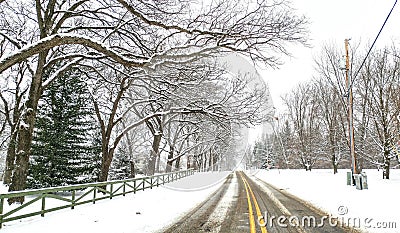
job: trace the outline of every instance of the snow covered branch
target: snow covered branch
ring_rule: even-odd
[[[57,78],[62,75],[67,71],[73,66],[77,64],[78,63],[83,59],[81,58],[77,58],[70,62],[69,62],[63,66],[58,69],[57,70],[56,72],[52,73],[50,77],[44,82],[43,81],[42,87],[45,88],[49,85]]]
[[[115,51],[111,49],[107,46],[93,39],[84,36],[68,34],[62,34],[62,33],[47,37],[38,41],[37,42],[23,47],[7,57],[0,60],[0,73],[17,63],[21,62],[30,57],[41,52],[41,51],[48,50],[61,45],[66,45],[71,44],[82,45],[93,49],[103,54],[108,56],[117,62],[125,66],[130,67],[141,67],[147,62],[142,59],[133,59],[126,57]]]
[[[201,108],[193,108],[179,107],[175,107],[165,111],[157,112],[146,116],[139,120],[127,126],[117,138],[121,137],[128,132],[134,128],[142,124],[146,121],[150,119],[155,117],[160,116],[175,114],[181,114],[198,113],[202,113],[205,111]]]

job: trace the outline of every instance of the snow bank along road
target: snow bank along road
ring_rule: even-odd
[[[96,204],[80,205],[73,209],[65,209],[49,213],[42,217],[38,215],[16,221],[5,222],[0,233],[77,233],[84,232],[107,233],[153,233],[162,228],[170,224],[190,211],[201,203],[214,192],[224,183],[225,179],[231,172],[201,172],[158,187],[133,194],[129,194],[124,197],[120,196],[96,202]],[[41,201],[35,204],[29,205],[26,209],[27,213],[40,210],[41,206]],[[56,207],[60,201],[55,199],[49,199],[46,205],[50,207]],[[0,192],[7,192],[7,188],[0,185]]]
[[[210,196],[207,200],[203,202],[168,228],[161,231],[170,233],[179,232],[185,233],[196,232],[226,232],[232,233],[251,232],[249,233],[286,232],[356,232],[355,230],[342,227],[341,224],[327,214],[299,199],[260,180],[254,177],[251,178],[243,172],[237,172],[229,175],[223,185]]]

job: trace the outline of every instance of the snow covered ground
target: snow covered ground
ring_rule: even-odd
[[[346,186],[346,172],[349,170],[339,170],[338,174],[334,175],[332,170],[312,170],[311,172],[303,170],[261,170],[248,172],[251,174],[275,186],[301,198],[313,204],[326,212],[350,225],[358,228],[363,231],[380,233],[385,232],[400,232],[400,170],[391,170],[391,180],[382,180],[382,171],[372,170],[363,170],[367,173],[368,185],[368,189],[358,190],[353,186]]]
[[[59,233],[82,232],[111,233],[156,232],[162,228],[171,224],[176,220],[188,212],[204,200],[221,186],[229,172],[216,173],[210,172],[208,173],[196,173],[192,176],[187,177],[172,183],[149,190],[140,191],[135,194],[129,194],[124,197],[120,196],[110,200],[104,200],[96,202],[96,204],[88,204],[77,206],[74,210],[66,209],[49,213],[43,217],[37,216],[5,223],[0,231],[3,233]]]
[[[94,204],[89,204],[78,206],[73,210],[67,209],[49,213],[42,217],[38,216],[5,223],[0,232],[11,233],[52,233],[87,232],[108,233],[156,232],[172,223],[190,211],[221,186],[229,172],[217,173],[198,173],[194,175],[160,187],[108,200],[99,201]],[[378,233],[385,232],[400,232],[400,216],[398,212],[400,208],[400,170],[391,170],[391,180],[382,180],[382,171],[366,170],[369,188],[365,190],[356,190],[354,186],[346,186],[346,170],[339,170],[339,174],[333,175],[332,170],[315,170],[308,172],[301,170],[262,170],[249,173],[277,187],[295,195],[311,203],[335,217],[348,222],[351,226],[360,227],[354,224],[359,220],[361,230]],[[231,197],[219,204],[226,207],[232,202]],[[232,186],[228,196],[238,187]],[[382,228],[390,225],[392,229]]]

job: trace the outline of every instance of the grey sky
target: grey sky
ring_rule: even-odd
[[[351,38],[353,42],[361,41],[361,48],[367,47],[367,45],[372,43],[374,39],[395,1],[396,0],[297,0],[293,0],[293,7],[297,9],[298,13],[306,15],[309,19],[310,25],[311,48],[305,48],[299,45],[290,47],[290,51],[294,57],[284,59],[285,63],[279,70],[258,70],[269,85],[274,104],[280,112],[284,109],[280,96],[294,88],[298,83],[310,80],[315,73],[313,66],[313,58],[318,55],[322,45],[328,43],[337,45],[340,49],[344,49],[344,39]],[[400,46],[400,3],[398,3],[395,8],[377,42],[376,47],[382,47],[393,43],[397,46]]]

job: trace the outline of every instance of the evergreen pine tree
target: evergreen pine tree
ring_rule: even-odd
[[[128,153],[122,147],[118,147],[117,152],[115,155],[111,166],[110,173],[111,180],[117,180],[130,178],[131,173],[130,160]]]
[[[90,107],[90,101],[87,89],[77,73],[72,70],[62,77],[54,81],[44,93],[40,103],[36,125],[29,170],[28,185],[31,188],[38,188],[92,182],[97,179],[98,167],[100,159],[100,144],[96,133],[93,112]]]

